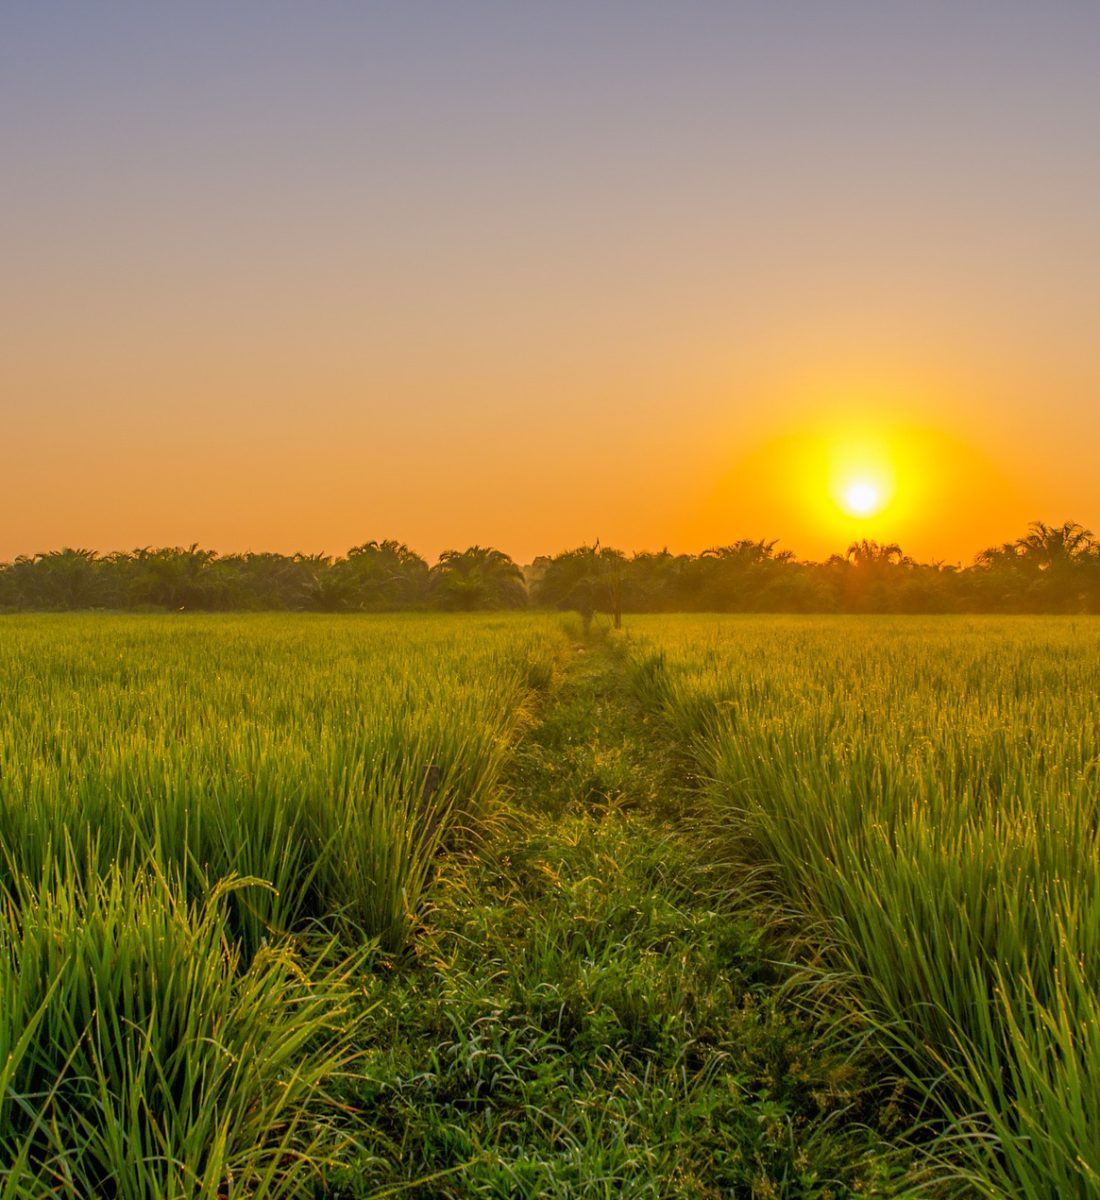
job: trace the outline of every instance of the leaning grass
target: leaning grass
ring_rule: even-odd
[[[538,619],[131,617],[98,616],[9,618],[0,623],[0,1198],[116,1196],[124,1200],[313,1195],[329,1161],[347,1157],[331,1086],[348,1068],[359,1024],[371,1006],[356,989],[375,950],[400,951],[407,941],[440,851],[480,836],[499,804],[499,774],[532,688],[550,677],[557,639],[552,622]]]
[[[333,1080],[349,1068],[357,1023],[366,1011],[351,982],[358,959],[327,966],[289,943],[263,948],[245,965],[226,932],[225,903],[231,892],[256,885],[249,881],[226,881],[201,904],[183,904],[163,877],[144,871],[130,877],[115,869],[86,886],[63,871],[45,885],[23,887],[0,915],[0,1061],[4,1062],[5,1086],[0,1095],[1,1178],[13,1196],[226,1197],[304,1195],[320,1166],[339,1146],[328,1094]]]
[[[154,856],[166,876],[179,877],[198,898],[223,876],[259,877],[272,885],[266,893],[237,893],[230,906],[237,933],[254,949],[273,927],[285,930],[339,914],[357,937],[378,937],[393,951],[405,942],[437,848],[468,837],[493,816],[499,770],[522,714],[530,678],[544,671],[554,639],[552,622],[517,618],[379,618],[38,616],[6,619],[0,627],[0,879],[36,878],[71,845],[74,861],[93,879],[117,864]],[[426,771],[437,767],[437,786],[424,788]]]
[[[639,674],[639,688],[673,720],[709,787],[719,839],[766,861],[778,892],[832,927],[837,958],[861,981],[864,1000],[910,1071],[920,1076],[955,1120],[973,1159],[970,1182],[983,1193],[1033,1198],[1095,1196],[1100,1185],[1100,995],[1095,976],[1100,954],[1100,702],[1095,685],[1100,665],[1100,624],[1077,620],[696,620],[649,622],[643,626],[664,655]]]

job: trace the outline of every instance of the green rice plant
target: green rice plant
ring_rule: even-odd
[[[717,846],[767,862],[776,892],[831,930],[832,954],[858,980],[866,1008],[905,1065],[953,1117],[974,1159],[969,1182],[989,1194],[1041,1198],[1095,1196],[1100,1182],[1100,1036],[1098,1029],[1100,942],[1100,717],[1100,622],[1072,619],[697,619],[641,623],[660,652],[638,676],[639,693],[673,722],[708,787]]]
[[[257,1197],[311,1194],[327,1161],[344,1155],[331,1088],[353,1058],[350,1046],[367,1006],[353,984],[379,942],[390,952],[404,947],[440,852],[482,835],[500,802],[499,775],[512,740],[525,721],[528,690],[550,679],[560,634],[543,618],[125,617],[100,614],[0,619],[0,1200],[31,1197]]]
[[[319,1166],[340,1149],[328,1096],[333,1080],[348,1069],[357,1023],[366,1010],[350,981],[362,968],[358,959],[332,965],[287,944],[266,946],[245,966],[225,927],[225,902],[232,892],[256,886],[254,880],[225,881],[201,904],[184,904],[161,876],[144,871],[128,876],[116,868],[86,886],[60,870],[47,886],[26,884],[0,914],[0,1181],[12,1197],[248,1197],[308,1195]]]
[[[561,636],[552,618],[506,617],[110,616],[5,617],[0,627],[0,879],[40,878],[46,864],[62,858],[92,880],[115,865],[153,857],[197,899],[224,876],[255,876],[273,887],[234,893],[228,904],[236,935],[253,951],[271,929],[286,930],[338,916],[353,938],[381,937],[394,950],[406,937],[437,850],[470,838],[490,820],[498,802],[497,783],[510,741],[522,723],[530,683],[546,680]],[[425,792],[427,771],[437,770],[440,786]]]

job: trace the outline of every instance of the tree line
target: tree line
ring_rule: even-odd
[[[479,546],[444,552],[433,566],[405,544],[392,540],[366,542],[337,557],[303,554],[250,553],[221,555],[197,546],[148,548],[102,555],[92,550],[65,548],[0,563],[0,610],[124,609],[234,611],[282,610],[332,612],[418,610],[469,611],[539,607],[577,610],[587,621],[596,613],[701,611],[746,612],[1100,612],[1100,544],[1092,532],[1069,520],[1058,527],[1034,522],[1025,536],[982,551],[970,566],[915,561],[896,544],[862,540],[821,562],[797,560],[774,541],[744,539],[697,554],[674,554],[667,550],[629,554],[597,543],[538,558],[525,570],[501,550]]]

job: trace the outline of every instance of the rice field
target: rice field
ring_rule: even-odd
[[[363,1162],[349,1194],[506,1195],[523,1173],[571,1193],[614,1194],[704,1196],[734,1177],[747,1194],[799,1196],[969,1194],[1042,1200],[1100,1195],[1100,695],[1100,618],[628,617],[627,632],[583,643],[582,627],[548,615],[51,615],[0,619],[0,1198],[329,1196],[326,1179]],[[689,860],[693,838],[703,856],[810,934],[845,1002],[841,1021],[917,1094],[943,1162],[919,1167],[935,1191],[910,1190],[879,1129],[859,1150],[840,1123],[846,1074],[837,1046],[791,1024],[787,991],[767,995],[769,930],[751,929],[688,869],[661,866]],[[532,1039],[473,1070],[469,1096],[440,1072],[441,1046],[465,1044],[488,1020]],[[637,854],[654,894],[614,897],[614,870],[584,864],[606,842],[624,864]],[[371,1106],[385,1103],[391,1124],[422,1129],[427,1152],[413,1161],[392,1132],[370,1142]],[[607,1046],[563,1037],[568,972],[576,971],[577,1028],[609,1029]],[[822,1063],[788,1068],[777,1030],[822,1049]],[[519,760],[531,818],[509,811],[509,774]],[[710,999],[668,986],[694,960]],[[648,930],[645,913],[680,912],[675,940]],[[591,915],[620,905],[632,935],[624,939]],[[357,1073],[370,1045],[389,1071],[383,1084]],[[448,856],[481,847],[446,890]],[[685,1122],[674,1138],[647,1143],[669,1112]],[[585,685],[557,700],[567,658]],[[737,1081],[721,1074],[740,1046],[747,1050]],[[572,1109],[557,1079],[589,1090]],[[510,1090],[507,1111],[491,1107],[502,1078]],[[438,1114],[418,1101],[436,1080]],[[423,924],[433,904],[453,928]],[[348,1086],[364,1106],[349,1125]],[[689,1076],[706,1043],[714,1057]]]
[[[399,951],[406,943],[438,854],[481,837],[500,803],[499,776],[533,690],[547,682],[559,634],[549,618],[373,618],[117,616],[10,616],[0,627],[0,1196],[284,1196],[301,1194],[336,1143],[326,1099],[332,1081],[348,1064],[363,1003],[363,954]]]
[[[706,788],[714,851],[757,866],[781,903],[815,920],[835,966],[850,971],[858,1003],[904,1069],[948,1117],[971,1187],[983,1195],[1050,1199],[1100,1195],[1100,653],[1100,622],[1083,618],[684,618],[636,619],[631,626],[641,647],[635,685],[643,699],[671,722]]]

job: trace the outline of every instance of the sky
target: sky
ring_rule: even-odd
[[[1100,7],[1094,0],[657,2],[188,3],[184,5],[0,2],[0,560],[68,545],[106,550],[197,542],[212,549],[338,552],[373,538],[397,537],[431,559],[446,548],[493,544],[522,562],[583,543],[692,552],[751,536],[816,559],[863,537],[899,542],[913,556],[967,562],[981,548],[1020,536],[1032,520],[1100,525]],[[872,479],[882,510],[866,517],[843,512],[845,488]]]

